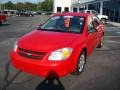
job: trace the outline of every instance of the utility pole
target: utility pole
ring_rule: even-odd
[[[25,3],[26,3],[25,0],[23,1],[24,5],[24,12],[26,10]]]

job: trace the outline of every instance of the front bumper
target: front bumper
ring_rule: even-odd
[[[62,77],[70,73],[69,62],[69,60],[56,62],[55,61],[41,60],[34,60],[23,57],[14,52],[10,52],[12,53],[10,55],[13,66],[22,71],[35,75],[45,77],[51,77],[53,76]]]

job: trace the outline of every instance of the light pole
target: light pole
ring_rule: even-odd
[[[39,8],[39,0],[37,0],[38,4],[37,2],[37,12]]]
[[[24,12],[26,8],[25,6],[25,2],[26,4],[25,0],[23,1],[24,5]]]

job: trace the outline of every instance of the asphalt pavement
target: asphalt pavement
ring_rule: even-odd
[[[48,80],[44,78],[35,76],[21,71],[17,70],[11,65],[9,55],[10,50],[13,48],[14,43],[18,38],[27,33],[35,29],[49,18],[49,16],[36,16],[34,17],[8,17],[8,21],[2,25],[0,27],[0,90],[48,90],[120,90],[120,69],[119,71],[120,65],[120,27],[115,26],[110,24],[106,24],[105,27],[105,33],[104,44],[103,48],[99,49],[96,49],[93,54],[89,57],[88,58],[86,66],[84,71],[81,75],[77,76],[73,75],[70,74],[65,77],[52,80]]]

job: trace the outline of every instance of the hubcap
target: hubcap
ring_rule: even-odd
[[[103,46],[103,38],[102,36],[101,42],[101,46]]]
[[[83,69],[85,64],[85,57],[83,53],[80,57],[79,63],[78,66],[78,71],[81,72],[82,72]]]

